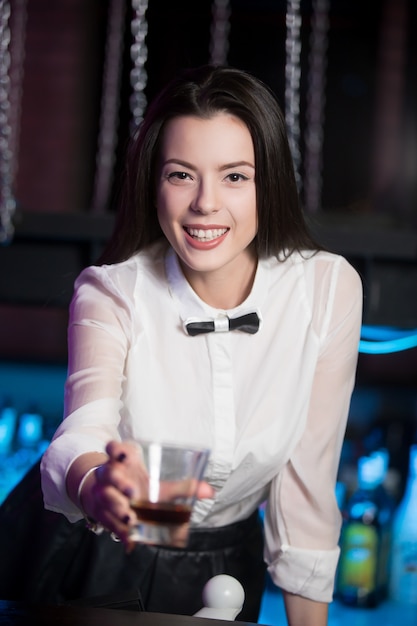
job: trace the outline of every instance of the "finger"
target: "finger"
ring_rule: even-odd
[[[185,480],[171,481],[164,481],[160,483],[159,495],[159,499],[167,501],[173,500],[177,498],[212,498],[214,495],[214,490],[209,484],[203,481],[200,482],[195,479],[183,479]]]
[[[120,462],[116,462],[108,461],[96,470],[96,482],[103,487],[110,486],[114,487],[127,497],[131,498],[134,494],[138,492],[138,484],[144,484],[144,477],[140,467],[133,468],[127,464]]]
[[[106,451],[108,455],[110,460],[114,462],[122,462],[136,460],[138,459],[140,448],[135,442],[124,442],[110,441],[106,447]]]
[[[198,485],[197,490],[196,497],[199,499],[209,499],[214,498],[215,494],[215,491],[211,485],[204,481],[200,481]]]
[[[94,504],[92,508],[94,519],[104,526],[108,531],[113,533],[119,537],[125,544],[129,538],[129,533],[136,520],[135,516],[129,505],[129,499],[124,496],[119,490],[112,486],[105,486],[97,485],[93,488]]]

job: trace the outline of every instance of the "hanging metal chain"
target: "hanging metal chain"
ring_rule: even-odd
[[[146,38],[148,30],[148,25],[146,19],[146,13],[148,6],[148,0],[132,0],[132,7],[134,12],[134,16],[131,23],[131,30],[134,40],[131,47],[131,58],[133,65],[130,75],[130,82],[132,89],[132,93],[130,98],[131,124],[131,133],[133,134],[142,120],[147,103],[146,97],[144,92],[147,82],[147,73],[145,67],[148,52],[146,44]]]
[[[210,46],[210,64],[215,65],[227,65],[227,61],[229,46],[230,16],[231,15],[230,0],[214,0],[212,7],[212,20],[210,32],[211,37]]]
[[[301,163],[300,140],[300,91],[301,69],[300,59],[301,53],[301,39],[300,32],[302,20],[300,10],[300,0],[287,0],[286,21],[286,54],[285,77],[286,81],[285,92],[285,114],[288,138],[294,165],[296,181],[300,192],[302,184],[300,172]]]
[[[27,13],[27,0],[13,0],[10,18],[11,35],[10,46],[10,115],[9,119],[11,128],[10,148],[12,153],[12,172],[15,180],[18,168],[18,150],[20,135],[20,129],[21,107],[24,67],[25,48]]]
[[[309,61],[309,78],[307,94],[305,145],[305,164],[304,199],[306,212],[315,213],[321,208],[322,196],[322,165],[323,159],[322,152],[324,132],[327,60],[329,17],[329,0],[314,0]]]
[[[5,0],[0,0],[0,244],[9,244],[14,236],[14,227],[13,220],[16,209],[16,201],[14,196],[13,187],[18,165],[18,152],[23,71],[25,33],[27,16],[26,5],[26,0],[13,0],[13,12],[11,12],[11,3]]]
[[[98,136],[98,143],[96,161],[96,169],[92,202],[92,211],[97,212],[105,209],[108,204],[112,184],[116,154],[119,102],[120,104],[120,90],[126,5],[125,1],[117,0],[109,0],[107,33],[103,77],[100,120]]]
[[[0,217],[1,221],[0,228],[0,243],[8,243],[13,235],[14,229],[12,221],[16,205],[12,190],[13,178],[12,153],[10,147],[11,136],[10,113],[10,78],[9,74],[10,68],[10,41],[11,37],[9,24],[10,12],[10,4],[4,1],[0,1]]]
[[[7,243],[11,240],[14,230],[12,221],[15,210],[16,204],[13,194],[13,154],[11,148],[12,133],[10,119],[11,114],[10,97],[10,49],[11,35],[9,23],[10,15],[10,3],[3,0],[0,0],[0,243]]]

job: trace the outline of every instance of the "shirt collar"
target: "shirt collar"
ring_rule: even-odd
[[[244,302],[238,306],[232,309],[223,310],[212,307],[203,301],[194,291],[186,279],[183,273],[177,255],[171,246],[167,251],[165,259],[165,269],[170,291],[175,302],[180,316],[183,323],[190,318],[201,318],[214,319],[220,315],[226,314],[230,317],[235,317],[251,311],[256,311],[262,321],[262,308],[268,293],[268,273],[265,265],[259,260],[253,286],[251,292]]]

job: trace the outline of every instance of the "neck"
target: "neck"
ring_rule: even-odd
[[[245,260],[239,259],[239,267],[237,271],[224,267],[214,272],[194,272],[188,268],[183,268],[186,278],[197,295],[210,306],[214,308],[226,310],[235,308],[244,302],[249,295],[251,291],[255,277],[257,265],[257,259],[253,256],[248,256]]]

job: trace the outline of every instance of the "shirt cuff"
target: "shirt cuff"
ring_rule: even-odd
[[[268,566],[268,571],[274,583],[283,590],[316,601],[329,603],[333,600],[334,584],[340,550],[339,546],[333,550],[306,550],[283,544],[275,561]]]

